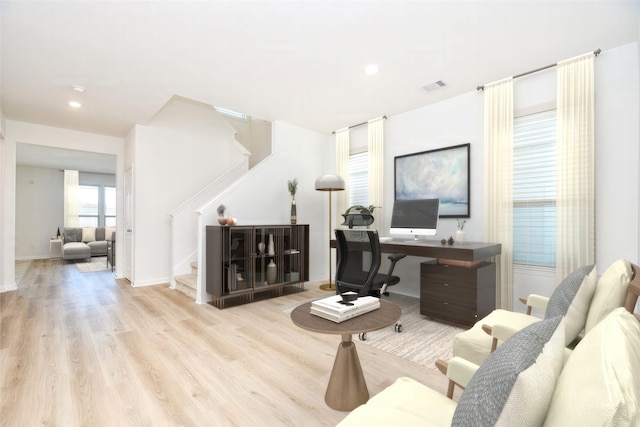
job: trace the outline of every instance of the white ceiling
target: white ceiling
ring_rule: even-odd
[[[32,144],[18,143],[16,149],[16,165],[65,170],[77,170],[83,172],[87,172],[109,174],[116,174],[117,164],[116,156],[90,152],[34,145]]]
[[[174,94],[213,105],[226,107],[265,120],[280,120],[324,133],[384,115],[396,114],[474,90],[476,86],[563,60],[599,48],[604,50],[639,40],[640,1],[311,1],[49,1],[1,0],[1,103],[3,115],[9,119],[122,137],[135,124],[146,124]],[[381,68],[376,76],[365,76],[362,68],[373,61]],[[439,79],[447,83],[444,88],[428,93],[422,87]],[[82,102],[83,107],[75,111],[66,104],[73,99]],[[87,87],[84,94],[73,93],[72,85]]]

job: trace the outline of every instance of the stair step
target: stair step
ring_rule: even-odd
[[[193,261],[195,262],[191,262],[190,267],[191,265],[191,273],[195,275],[197,275],[198,265],[197,261]]]
[[[197,274],[189,274],[187,275],[183,275],[175,276],[174,279],[176,283],[176,289],[182,292],[188,296],[194,299],[196,298],[197,280]]]

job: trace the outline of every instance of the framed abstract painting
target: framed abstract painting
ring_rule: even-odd
[[[394,157],[395,187],[395,200],[401,200],[440,199],[440,218],[470,218],[470,143],[458,145],[398,156]]]

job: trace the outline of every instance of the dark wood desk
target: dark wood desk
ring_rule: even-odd
[[[486,259],[501,254],[501,243],[462,242],[451,245],[434,240],[418,240],[394,238],[388,241],[381,241],[381,252],[386,253],[404,253],[411,256],[429,258],[420,265],[420,313],[438,320],[466,327],[472,326],[478,319],[487,315],[495,309],[496,287],[496,265]],[[336,247],[336,242],[332,239],[330,247]]]
[[[452,245],[447,244],[443,245],[440,241],[430,240],[396,239],[395,238],[389,241],[380,241],[381,253],[404,253],[410,256],[447,260],[464,261],[479,261],[501,254],[501,244],[491,243],[469,242],[455,243]],[[336,249],[337,245],[335,240],[331,240],[331,247]]]
[[[342,411],[349,411],[368,401],[369,395],[355,345],[352,340],[352,335],[381,329],[397,322],[401,314],[401,308],[393,303],[380,299],[381,307],[378,309],[340,323],[333,322],[310,313],[311,302],[299,306],[292,311],[291,316],[293,323],[302,328],[313,332],[342,335],[342,340],[337,351],[332,371],[325,395],[325,401],[329,407]]]

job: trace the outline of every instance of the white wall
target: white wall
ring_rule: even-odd
[[[143,286],[170,282],[171,262],[171,226],[169,213],[229,169],[244,161],[248,153],[234,138],[235,130],[210,106],[175,96],[146,126],[138,125],[132,130],[136,136],[127,137],[127,168],[134,163],[134,245],[132,281],[134,286]]]
[[[605,51],[595,59],[596,115],[596,261],[600,274],[615,260],[624,258],[637,263],[639,255],[639,208],[640,178],[638,170],[640,131],[640,80],[638,43],[634,43]],[[393,156],[471,142],[471,215],[465,227],[468,241],[484,241],[484,207],[482,198],[483,180],[483,93],[475,91],[466,94],[388,118],[385,124],[385,200],[393,201]],[[515,109],[524,109],[537,105],[556,101],[555,68],[514,80]],[[514,278],[514,296],[521,296],[533,291],[549,295],[555,287],[553,275],[531,275],[526,271],[517,271]],[[402,282],[394,291],[415,296],[419,296],[419,263],[424,259],[408,257],[397,265]],[[438,239],[454,235],[456,228],[455,219],[442,219],[438,225]],[[384,203],[384,227],[388,233],[392,203]]]
[[[18,166],[16,170],[16,224],[15,253],[16,259],[41,259],[50,257],[50,249],[49,242],[50,238],[55,236],[59,227],[62,234],[62,228],[64,213],[64,173],[57,169]]]

